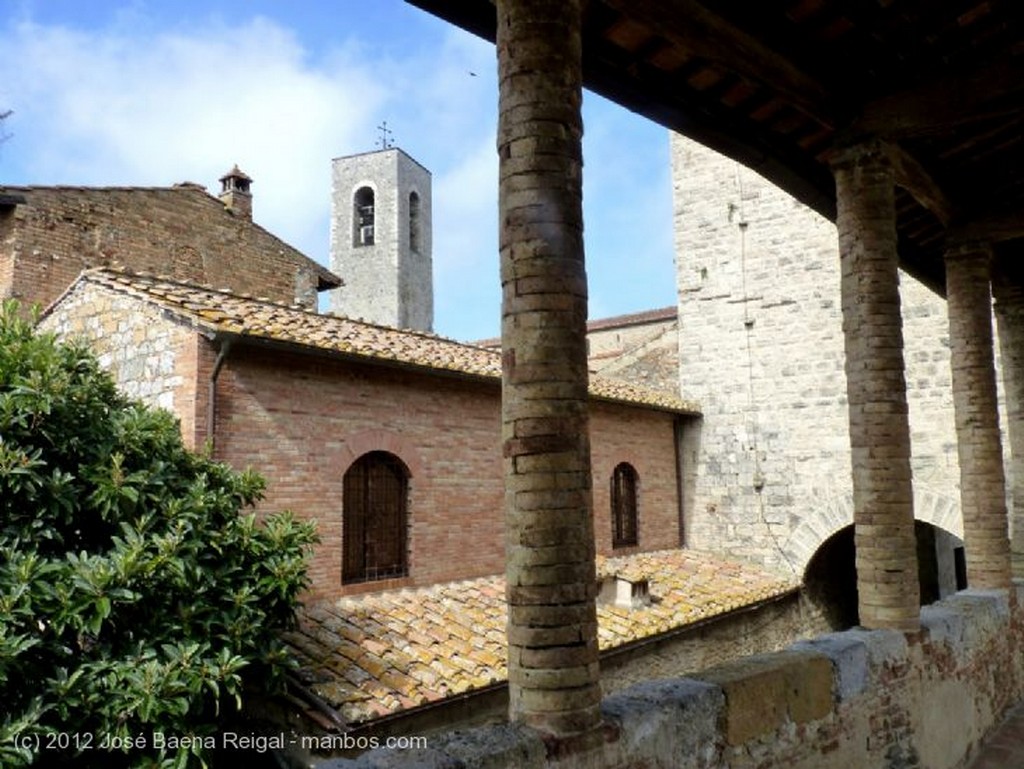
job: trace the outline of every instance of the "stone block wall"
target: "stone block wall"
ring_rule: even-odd
[[[196,334],[192,330],[163,316],[160,311],[126,296],[115,294],[90,284],[79,284],[66,297],[59,312],[46,316],[39,325],[42,331],[54,333],[64,339],[77,339],[86,342],[96,355],[101,366],[110,372],[123,393],[153,406],[165,409],[180,417],[186,444],[194,448],[200,447],[195,441],[197,398],[204,395],[197,390]]]
[[[432,223],[431,175],[427,170],[399,149],[391,148],[334,159],[332,163],[332,213],[330,238],[331,268],[344,278],[345,284],[332,292],[332,311],[338,314],[388,326],[429,331],[433,328]],[[365,187],[373,191],[374,215],[374,239],[371,245],[354,245],[356,229],[354,203],[356,192]],[[410,229],[413,224],[410,206],[410,193],[415,193],[419,200],[417,249],[411,247]]]
[[[604,699],[602,709],[604,720],[602,732],[566,742],[549,739],[527,728],[508,724],[431,737],[427,748],[371,751],[356,759],[334,759],[318,763],[319,769],[394,769],[417,766],[421,769],[540,769],[818,769],[825,766],[855,769],[961,769],[1009,708],[1021,698],[1024,685],[1024,591],[1018,586],[1012,591],[966,591],[922,610],[922,632],[908,636],[892,630],[869,631],[856,629],[799,642],[779,652],[751,657],[707,670],[694,676],[641,683]]]
[[[705,418],[689,432],[683,457],[688,470],[685,496],[687,544],[710,549],[727,542],[734,553],[801,574],[817,547],[835,531],[852,522],[850,449],[839,280],[838,242],[834,226],[751,171],[683,137],[672,137],[679,314],[680,379],[683,395],[700,403]],[[947,321],[944,301],[903,273],[901,287],[917,517],[963,536],[958,513],[959,474],[952,412]]]

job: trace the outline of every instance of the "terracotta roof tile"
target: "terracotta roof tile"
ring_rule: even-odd
[[[207,333],[237,335],[248,339],[282,344],[444,372],[500,381],[501,361],[499,352],[421,332],[380,326],[349,318],[325,315],[211,288],[192,285],[169,278],[135,273],[108,268],[96,268],[83,272],[78,281],[101,285],[157,305],[189,321],[198,329]],[[699,414],[698,404],[682,399],[674,393],[592,376],[590,386],[591,397],[679,413]],[[58,301],[44,313],[52,312]]]
[[[298,629],[287,637],[304,668],[317,671],[311,689],[353,724],[507,680],[505,577],[495,576],[416,589],[375,593],[303,608]],[[635,609],[598,605],[599,645],[604,651],[786,594],[797,587],[796,581],[719,555],[687,550],[673,550],[598,560],[598,577],[620,576],[632,580],[648,579],[652,603]],[[357,637],[364,655],[354,656],[350,647]]]

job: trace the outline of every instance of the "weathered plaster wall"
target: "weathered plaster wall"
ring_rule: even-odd
[[[603,732],[573,741],[553,742],[522,726],[496,726],[438,736],[424,750],[372,751],[355,760],[337,759],[319,763],[320,769],[454,768],[481,769],[552,767],[566,769],[820,769],[825,766],[853,769],[961,769],[1009,706],[1020,700],[1024,678],[1024,590],[1017,586],[1012,597],[1005,591],[964,592],[923,610],[921,635],[909,637],[895,631],[849,630],[798,643],[785,650],[715,667],[694,677],[644,682],[605,699]]]
[[[752,172],[682,137],[672,136],[679,311],[681,392],[701,403],[704,419],[689,434],[684,455],[688,469],[686,498],[688,545],[710,549],[726,541],[734,553],[801,573],[820,543],[852,521],[850,458],[843,333],[840,309],[838,243],[834,225],[807,209]],[[944,301],[904,273],[901,288],[917,517],[961,536],[958,497],[959,476],[952,412],[947,324]]]

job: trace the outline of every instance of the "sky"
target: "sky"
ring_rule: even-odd
[[[0,185],[168,186],[181,181],[199,182],[216,195],[219,176],[236,164],[253,179],[253,216],[257,223],[319,262],[328,265],[331,158],[376,150],[385,120],[394,144],[432,171],[435,332],[465,341],[499,335],[500,293],[497,245],[496,62],[494,46],[399,0],[0,0],[0,112],[14,111],[0,126],[6,138],[0,145]],[[664,129],[587,91],[584,100],[584,222],[591,319],[675,304],[668,135]]]

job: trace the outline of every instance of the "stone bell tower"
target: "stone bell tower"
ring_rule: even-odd
[[[345,284],[333,293],[331,310],[337,314],[399,328],[432,331],[433,323],[431,200],[431,173],[399,148],[386,147],[381,150],[337,158],[332,161],[331,270],[343,278]]]

